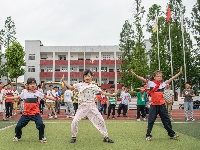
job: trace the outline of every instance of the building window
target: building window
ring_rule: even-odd
[[[47,54],[41,54],[41,59],[47,59],[47,57],[48,59]]]
[[[28,60],[35,60],[35,54],[29,54]]]
[[[96,78],[92,78],[92,82],[97,83],[97,79]]]
[[[35,72],[35,66],[28,66],[28,72]]]
[[[76,84],[77,83],[77,79],[71,79],[71,84]]]
[[[73,67],[69,70],[72,72],[78,72],[78,68],[77,67]]]
[[[68,68],[66,67],[62,67],[61,73],[62,72],[67,72],[68,70]]]
[[[106,78],[102,78],[102,84],[107,84],[107,79]]]
[[[97,72],[97,67],[92,67],[91,71],[92,69],[92,72]]]
[[[52,67],[47,67],[47,72],[53,72],[53,71]]]
[[[103,60],[110,60],[110,55],[103,55]]]
[[[114,72],[114,69],[109,69],[109,72]]]
[[[58,59],[61,60],[66,60],[66,55],[58,55]]]
[[[101,72],[107,72],[107,67],[101,67]]]
[[[109,84],[114,84],[114,81],[109,81]]]

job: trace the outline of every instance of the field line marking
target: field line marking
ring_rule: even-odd
[[[16,125],[17,124],[13,124],[13,125],[8,126],[1,129],[0,130],[1,131],[8,129]]]

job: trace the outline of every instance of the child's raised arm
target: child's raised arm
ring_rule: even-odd
[[[61,79],[61,80],[65,85],[66,86],[70,89],[74,89],[74,87],[69,84],[67,84],[64,80],[64,73]]]
[[[111,94],[101,91],[100,92],[100,93],[106,96],[113,97],[117,96],[116,95],[115,93]]]
[[[168,80],[168,84],[173,80],[179,76],[182,72],[182,67],[181,65],[179,72]]]
[[[131,69],[131,71],[132,75],[136,76],[136,77],[144,82],[146,82],[146,79],[138,75]]]

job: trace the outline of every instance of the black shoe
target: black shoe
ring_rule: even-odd
[[[106,113],[103,115],[108,115]]]
[[[123,115],[123,117],[128,117],[125,115]]]
[[[119,117],[120,117],[120,115],[116,116]]]
[[[103,139],[103,142],[113,143],[115,142],[107,137]]]
[[[72,143],[75,143],[76,141],[76,137],[72,137],[70,141],[68,142]]]
[[[115,116],[112,116],[112,119],[116,119]]]

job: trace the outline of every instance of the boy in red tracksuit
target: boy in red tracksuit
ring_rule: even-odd
[[[18,96],[9,97],[9,99],[13,99],[20,98],[24,100],[24,111],[15,128],[15,136],[13,139],[13,141],[17,141],[21,140],[22,132],[22,128],[26,126],[30,120],[35,121],[36,127],[39,131],[39,138],[40,142],[44,143],[48,141],[46,139],[44,136],[44,130],[45,126],[40,115],[39,104],[39,98],[42,99],[45,97],[52,100],[56,100],[56,98],[48,96],[46,96],[40,92],[36,90],[36,82],[35,78],[28,78],[27,81],[28,86],[28,90],[26,90],[23,92]],[[4,99],[8,99],[7,95]]]
[[[177,139],[178,137],[172,129],[171,121],[166,109],[165,105],[165,101],[163,96],[166,85],[170,83],[173,79],[177,78],[182,72],[182,67],[180,67],[180,72],[175,75],[168,80],[167,79],[164,83],[162,80],[162,72],[160,71],[155,71],[153,74],[151,81],[143,78],[144,77],[139,76],[132,70],[131,69],[132,74],[138,78],[139,79],[145,82],[145,83],[148,82],[148,86],[150,89],[149,95],[151,96],[151,105],[149,113],[148,122],[148,126],[146,136],[146,140],[150,141],[152,138],[151,132],[155,121],[158,114],[160,115],[162,123],[163,123],[164,127],[167,131],[169,136],[170,136],[170,139]]]

